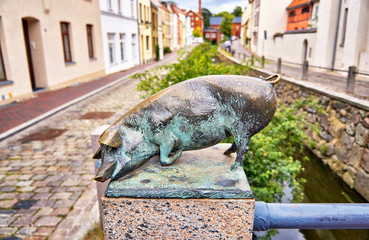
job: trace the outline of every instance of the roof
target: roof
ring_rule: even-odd
[[[192,11],[194,10],[189,10],[186,15],[188,16],[191,11],[194,15],[195,14],[197,17],[204,18],[196,12]]]
[[[223,17],[210,17],[210,25],[220,25],[222,21]]]
[[[241,23],[242,18],[240,17],[235,17],[233,21],[231,22],[234,23]]]
[[[165,5],[161,4],[161,8],[166,11],[169,12],[170,12],[166,7]]]
[[[287,7],[287,8],[285,9],[290,10],[302,7],[310,4],[314,2],[311,0],[293,0]]]
[[[211,28],[207,28],[202,31],[204,32],[220,32],[220,30]]]

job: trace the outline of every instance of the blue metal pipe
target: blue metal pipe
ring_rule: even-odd
[[[294,204],[268,203],[256,201],[255,206],[254,231],[265,231],[269,229],[369,229],[369,204]]]

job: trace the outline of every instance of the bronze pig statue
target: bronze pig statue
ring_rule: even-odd
[[[131,172],[152,157],[159,154],[161,165],[169,165],[179,158],[183,151],[206,148],[221,142],[231,135],[235,138],[232,145],[224,154],[228,155],[237,151],[236,161],[230,169],[234,170],[241,165],[248,150],[248,144],[251,137],[269,124],[275,112],[277,104],[276,92],[273,87],[280,81],[280,75],[274,75],[264,79],[243,76],[227,75],[216,75],[195,78],[174,85],[159,92],[140,103],[120,118],[101,135],[99,139],[100,147],[93,157],[103,161],[94,180],[104,181],[110,178],[117,179]]]

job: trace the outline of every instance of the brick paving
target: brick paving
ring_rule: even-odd
[[[117,80],[130,75],[136,71],[142,70],[155,63],[143,65],[134,68],[104,77],[92,80],[88,82],[78,84],[69,87],[56,90],[37,93],[31,98],[26,101],[12,103],[7,106],[2,106],[0,109],[0,133],[2,133],[44,113],[60,106],[83,95]],[[175,53],[166,56],[166,59],[173,57]]]
[[[141,101],[136,90],[137,80],[133,79],[128,81],[124,81],[91,97],[69,107],[13,136],[6,139],[0,143],[0,237],[13,236],[22,239],[48,239],[52,240],[65,239],[81,239],[84,235],[99,219],[99,212],[97,202],[96,184],[93,180],[95,169],[92,158],[90,134],[98,126],[111,123],[119,116]],[[61,135],[49,140],[33,140],[21,141],[26,136],[47,129],[66,129]],[[98,119],[80,118],[90,112],[111,112],[116,113],[108,119]],[[172,55],[166,62],[174,60],[176,56]],[[87,82],[86,88],[93,89]],[[29,105],[20,103],[19,106],[27,106]],[[119,78],[116,76],[109,76],[108,78]]]

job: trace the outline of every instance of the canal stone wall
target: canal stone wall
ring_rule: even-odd
[[[311,108],[303,109],[307,112],[306,119],[312,124],[318,125],[320,129],[320,133],[311,130],[311,128],[307,128],[306,131],[313,141],[312,143],[305,143],[305,145],[327,165],[351,187],[358,191],[361,195],[369,201],[369,111],[353,106],[344,101],[336,100],[328,96],[325,96],[284,81],[282,81],[276,88],[280,102],[289,105],[296,99],[303,99],[312,95],[320,99],[318,104],[326,110],[321,113]]]

